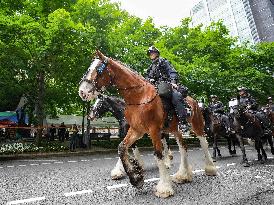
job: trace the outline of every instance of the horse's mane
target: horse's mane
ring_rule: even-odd
[[[131,68],[130,67],[130,66],[118,60],[112,58],[112,60],[118,64],[119,64],[125,68],[126,70],[130,71],[133,75],[137,75],[139,77],[143,80],[146,80],[142,75],[135,70]]]

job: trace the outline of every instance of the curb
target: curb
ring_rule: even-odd
[[[0,161],[10,160],[23,159],[31,159],[40,158],[57,157],[61,157],[78,156],[93,155],[100,154],[113,153],[117,153],[118,151],[118,149],[97,149],[93,150],[88,150],[71,152],[69,151],[63,152],[59,152],[39,153],[34,153],[7,155],[0,155]],[[154,150],[153,147],[138,147],[140,151],[152,151]],[[189,148],[198,147],[201,145],[198,143],[194,143],[196,144],[189,144],[187,145]],[[176,145],[170,145],[171,149],[175,149],[179,147]],[[226,144],[224,143],[219,143],[219,146]]]

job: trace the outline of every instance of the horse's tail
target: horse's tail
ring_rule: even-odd
[[[201,110],[198,105],[198,102],[192,98],[188,96],[186,97],[186,101],[191,108],[192,113],[190,117],[188,119],[191,124],[193,132],[198,136],[203,136],[204,134],[204,127],[205,125],[203,115]]]

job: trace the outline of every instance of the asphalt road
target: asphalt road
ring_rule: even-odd
[[[267,204],[274,204],[274,161],[273,156],[268,150],[267,152],[269,159],[266,164],[260,164],[255,160],[257,155],[253,148],[247,146],[247,155],[251,162],[251,167],[247,168],[243,167],[240,163],[241,158],[239,149],[237,149],[238,156],[230,157],[226,148],[221,149],[223,157],[216,162],[218,169],[218,175],[214,177],[206,176],[203,171],[204,163],[203,161],[204,157],[200,149],[194,148],[189,150],[189,161],[193,168],[194,174],[192,183],[182,184],[172,184],[175,192],[174,196],[166,199],[161,199],[156,197],[153,192],[154,188],[158,181],[158,172],[152,151],[146,151],[142,152],[142,156],[145,163],[145,176],[146,182],[142,190],[137,190],[130,185],[128,178],[117,181],[110,180],[110,172],[117,160],[117,153],[111,153],[102,155],[80,156],[5,161],[0,162],[0,204],[74,204],[101,204],[150,204],[154,205],[183,204],[197,204],[201,205],[214,204],[254,204],[258,205]],[[173,153],[174,154],[173,165],[169,174],[173,174],[177,171],[179,164],[179,154],[176,148]]]

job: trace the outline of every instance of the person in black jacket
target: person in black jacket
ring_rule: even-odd
[[[269,98],[268,96],[268,104],[266,106],[270,112],[274,112],[274,106],[271,95]]]
[[[184,99],[187,95],[187,88],[183,86],[178,84],[178,75],[176,71],[167,59],[160,57],[160,51],[154,46],[152,46],[148,48],[147,53],[152,62],[147,71],[146,76],[145,76],[148,81],[153,84],[157,87],[161,82],[165,82],[171,85],[172,85],[171,95],[172,101],[172,103],[175,109],[175,111],[179,121],[179,129],[184,133],[188,131],[189,129],[189,125],[186,119],[186,118],[188,114],[186,107],[186,102],[185,104]]]
[[[247,88],[243,87],[239,87],[238,90],[240,99],[239,99],[240,101],[240,105],[244,105],[245,106],[247,110],[252,111],[256,111],[258,109],[258,105],[256,101],[248,92]]]

